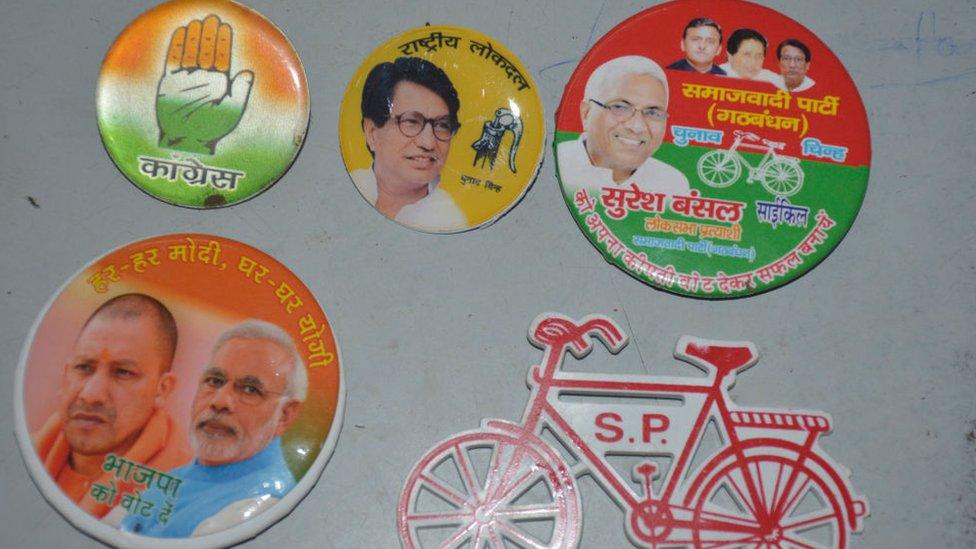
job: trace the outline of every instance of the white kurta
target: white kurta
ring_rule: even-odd
[[[393,220],[409,227],[424,231],[435,232],[451,232],[465,229],[469,227],[468,220],[449,193],[438,187],[438,179],[428,183],[428,195],[420,200],[402,207]],[[375,206],[378,193],[375,175],[372,169],[362,169],[349,173],[360,192],[369,203]]]
[[[559,177],[565,193],[572,195],[578,190],[584,188],[598,190],[604,187],[625,187],[635,182],[643,192],[656,192],[668,195],[687,195],[689,191],[689,184],[685,175],[673,167],[652,157],[647,159],[628,179],[620,183],[614,182],[611,169],[592,166],[584,145],[586,136],[582,134],[579,139],[561,143],[557,149]]]

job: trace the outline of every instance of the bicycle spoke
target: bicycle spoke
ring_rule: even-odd
[[[781,525],[784,530],[794,530],[804,528],[811,528],[830,523],[836,516],[833,510],[828,508],[809,518],[799,518],[796,520]],[[812,513],[808,513],[806,516]]]
[[[473,469],[469,459],[465,451],[461,449],[460,444],[454,444],[454,459],[457,463],[462,480],[467,491],[470,496],[475,497],[479,494],[474,477]]]
[[[501,456],[503,448],[501,444],[496,445],[492,454],[487,473],[484,486],[485,493],[489,498],[492,494],[493,484],[494,479],[498,478],[498,476],[492,473],[499,471],[501,464]]]
[[[489,525],[488,527],[489,541],[488,539],[491,549],[505,549],[505,545],[504,542],[495,529]]]
[[[783,541],[787,542],[793,545],[797,548],[802,549],[819,549],[817,546],[808,544],[788,536],[784,536]]]
[[[763,477],[761,469],[761,464],[757,462],[754,462],[749,465],[751,471],[751,466],[755,465],[755,475],[758,485],[759,502],[758,503],[767,515],[770,510],[766,499],[765,487],[763,481]]]
[[[727,531],[740,532],[742,527],[754,528],[758,529],[759,525],[758,521],[750,517],[745,517],[716,512],[714,511],[702,510],[701,513],[703,519],[700,524],[707,527],[707,529],[721,531],[721,528],[714,527],[711,523],[722,523],[723,521],[733,523],[737,522],[740,524],[732,524],[735,528]],[[721,524],[716,525],[721,527]]]
[[[539,542],[531,537],[527,534],[519,531],[506,521],[498,521],[496,524],[506,535],[516,541],[534,549],[546,549],[544,544]]]
[[[786,469],[786,465],[782,463],[779,463],[779,471],[777,474],[777,478],[770,504],[769,512],[771,516],[775,514],[776,510],[775,508],[779,501],[779,491],[784,472]]]
[[[446,499],[449,503],[453,503],[460,508],[467,508],[468,505],[465,497],[450,486],[443,484],[427,474],[423,474],[419,477],[423,484],[437,494]]]
[[[747,497],[740,488],[734,477],[735,470],[729,472],[729,474],[727,478],[739,497],[741,503],[745,506],[747,511],[754,517],[759,518],[759,515],[753,504],[750,502],[751,498]],[[745,482],[746,480],[745,475],[742,475]]]
[[[441,525],[446,526],[452,523],[461,523],[472,518],[470,512],[458,512],[454,513],[424,513],[408,515],[404,519],[414,528],[420,528],[428,526],[436,526]]]
[[[489,478],[495,477],[496,483],[492,489],[486,492],[485,501],[495,501],[504,499],[505,495],[498,496],[498,492],[504,489],[517,473],[522,464],[523,457],[521,449],[512,446],[511,456],[504,465],[500,473],[494,475],[489,471]],[[503,458],[500,455],[504,448],[501,444],[498,448],[499,459],[498,464],[500,466]]]
[[[805,494],[807,486],[811,483],[811,477],[805,477],[803,481],[799,486],[795,493],[793,493],[783,506],[777,510],[776,517],[789,517],[790,513],[796,504],[801,500],[801,496]]]
[[[439,546],[440,549],[450,549],[458,546],[459,542],[463,541],[466,537],[470,535],[470,531],[477,526],[477,522],[472,522],[471,524],[461,527],[454,532],[453,535],[444,541]]]
[[[760,536],[755,535],[743,538],[704,543],[701,544],[702,549],[720,549],[724,547],[733,547],[738,544],[751,543],[756,543],[762,541]]]
[[[504,489],[501,494],[494,498],[491,499],[499,503],[505,501],[517,489],[526,485],[531,478],[539,474],[539,471],[533,470],[530,469],[517,480]]]
[[[553,518],[559,513],[560,509],[558,505],[554,504],[534,504],[532,505],[511,506],[503,509],[498,509],[493,512],[495,516],[508,517],[519,519]]]
[[[476,530],[472,538],[471,545],[471,549],[481,549],[484,540],[483,538],[483,534],[486,528],[486,525],[480,525]]]

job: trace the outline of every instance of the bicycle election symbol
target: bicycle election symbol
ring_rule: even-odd
[[[796,194],[802,186],[805,175],[797,158],[777,155],[775,151],[785,149],[785,143],[766,140],[751,132],[736,130],[734,134],[734,142],[728,150],[719,149],[711,150],[700,157],[697,164],[697,172],[702,181],[715,188],[722,188],[730,186],[740,178],[744,166],[747,170],[747,184],[758,180],[767,191],[777,196],[786,197]],[[765,155],[757,166],[752,166],[738,151],[743,148],[747,148],[764,151]]]
[[[852,532],[859,532],[868,513],[868,502],[854,493],[846,471],[817,445],[818,438],[831,430],[831,419],[824,413],[738,407],[727,395],[737,373],[757,363],[757,351],[751,343],[717,342],[686,336],[679,340],[674,356],[705,371],[708,377],[606,376],[560,371],[565,351],[581,359],[591,351],[597,338],[614,354],[626,346],[627,338],[610,318],[593,315],[576,322],[555,313],[538,316],[530,328],[529,340],[544,351],[542,363],[529,369],[531,395],[521,423],[486,419],[480,429],[463,432],[436,444],[414,467],[407,478],[397,509],[398,530],[404,547],[460,547],[501,549],[505,547],[564,548],[578,545],[582,528],[581,501],[576,479],[589,474],[625,513],[625,532],[637,547],[660,547],[798,549],[847,547]],[[631,470],[634,484],[613,463],[620,456],[638,460]],[[719,441],[708,448],[709,433],[717,433]]]

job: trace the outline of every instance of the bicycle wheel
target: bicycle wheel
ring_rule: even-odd
[[[772,161],[763,168],[759,175],[759,179],[766,190],[772,194],[783,197],[791,196],[799,192],[803,182],[804,174],[798,163],[794,161],[780,159]]]
[[[744,467],[738,460],[730,463],[711,478],[695,505],[693,536],[696,549],[715,548],[808,549],[817,548],[843,549],[847,547],[847,532],[842,509],[828,483],[812,470],[790,458],[768,455],[746,457]]]
[[[575,481],[564,462],[542,442],[523,444],[516,437],[503,433],[476,431],[458,435],[441,443],[422,458],[410,474],[400,498],[397,521],[401,541],[406,549],[426,547],[483,549],[501,549],[512,546],[539,548],[574,547],[579,538],[580,524],[580,504]]]
[[[716,149],[708,152],[699,158],[697,165],[697,172],[702,181],[711,186],[717,188],[721,188],[728,187],[740,177],[742,168],[733,154],[725,150]]]

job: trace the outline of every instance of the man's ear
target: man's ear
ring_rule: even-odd
[[[159,409],[165,405],[166,400],[173,389],[175,384],[175,377],[173,373],[168,371],[160,377],[157,383],[157,389],[154,401],[154,408]]]
[[[301,402],[295,400],[291,400],[283,407],[275,432],[275,436],[281,436],[297,418],[301,407]]]
[[[373,120],[364,117],[362,124],[367,146],[371,152],[375,153],[376,141],[376,136],[375,134],[378,128]]]
[[[584,98],[581,102],[580,107],[580,116],[581,122],[584,126],[585,131],[585,122],[592,107],[591,102]]]
[[[685,47],[683,38],[679,41],[680,49],[684,54],[686,52],[686,48]]]

